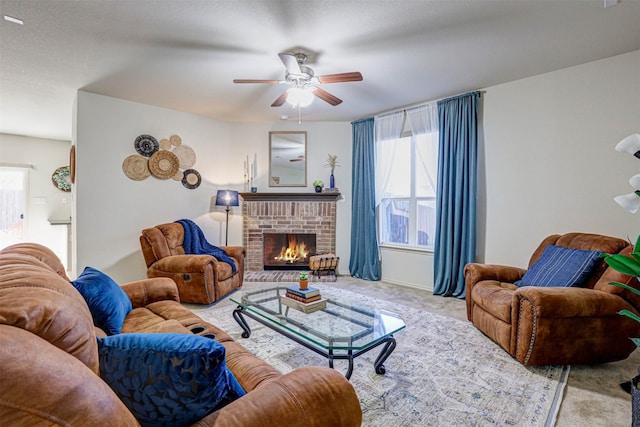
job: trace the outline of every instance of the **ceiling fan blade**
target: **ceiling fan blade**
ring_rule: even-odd
[[[364,80],[360,72],[349,72],[347,73],[343,73],[327,75],[317,77],[319,82],[323,84],[345,82],[360,81]]]
[[[249,79],[234,79],[233,82],[236,83],[256,83],[275,84],[279,84],[281,80],[269,80]]]
[[[278,55],[289,73],[295,75],[301,75],[302,73],[301,69],[295,56],[289,54],[283,53],[279,53]]]
[[[288,94],[288,90],[284,92],[270,105],[273,107],[278,107],[282,106],[285,102]]]
[[[342,100],[333,95],[326,91],[320,88],[316,88],[313,92],[313,94],[317,97],[330,104],[333,106],[335,106],[343,102],[342,101]]]

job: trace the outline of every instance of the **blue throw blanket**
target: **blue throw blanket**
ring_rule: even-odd
[[[231,265],[234,275],[236,272],[236,267],[234,262],[223,249],[213,245],[208,242],[199,226],[189,219],[184,219],[176,221],[176,222],[181,224],[184,229],[184,239],[183,246],[187,254],[204,254],[213,256],[220,261],[225,262]]]

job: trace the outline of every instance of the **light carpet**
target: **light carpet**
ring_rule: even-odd
[[[469,323],[390,302],[322,285],[320,289],[325,295],[334,294],[371,306],[376,306],[401,314],[408,327],[394,335],[398,346],[385,363],[386,375],[376,375],[373,365],[381,346],[355,359],[354,370],[351,381],[359,397],[363,412],[363,427],[386,426],[554,426],[570,367],[557,366],[541,367],[524,367]],[[233,338],[259,357],[285,373],[299,367],[311,365],[328,366],[326,359],[248,318],[252,333],[249,339],[240,338],[241,329],[232,317],[233,306],[198,310],[198,315],[228,332]],[[336,360],[335,367],[342,372],[346,372],[346,362]]]
[[[283,270],[281,271],[276,270],[272,271],[244,272],[244,282],[298,282],[300,271],[293,271]],[[337,279],[336,275],[326,272],[318,273],[309,271],[309,279],[313,282],[335,282]]]

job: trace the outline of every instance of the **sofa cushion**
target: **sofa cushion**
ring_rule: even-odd
[[[29,255],[4,251],[0,256],[0,324],[6,324],[29,331],[75,357],[91,369],[94,373],[98,374],[98,355],[95,343],[95,329],[90,311],[83,297],[68,281],[58,275],[45,263]],[[0,377],[5,373],[0,367]]]
[[[570,249],[554,245],[548,245],[539,260],[535,262],[525,274],[521,280],[514,283],[519,286],[560,287],[573,287],[580,286],[587,280],[594,269],[602,262],[600,258],[601,251]]]
[[[97,340],[100,362],[100,375],[112,388],[143,426],[180,426],[189,425],[245,394],[245,392],[225,365],[225,348],[214,340],[196,335],[174,334],[122,334]]]
[[[472,298],[474,303],[482,308],[486,312],[499,319],[509,325],[512,323],[511,314],[512,304],[514,296],[514,292],[517,288],[514,284],[490,280],[484,280],[474,286],[472,294],[468,297]]]
[[[113,281],[110,277],[96,269],[91,267],[86,267],[81,275],[75,280],[70,283],[81,293],[89,307],[95,325],[100,328],[109,335],[119,334],[126,316],[132,309],[131,301],[118,284]]]

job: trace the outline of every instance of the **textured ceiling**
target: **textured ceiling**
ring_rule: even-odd
[[[0,13],[24,20],[24,26],[0,20],[0,132],[58,139],[71,139],[72,103],[77,89],[228,121],[278,121],[283,114],[297,120],[297,111],[289,107],[269,107],[285,88],[280,85],[234,85],[232,79],[283,79],[284,67],[276,54],[300,45],[316,53],[310,65],[317,75],[361,71],[364,81],[323,85],[324,89],[345,101],[334,107],[318,99],[301,113],[303,121],[349,121],[400,107],[499,84],[640,49],[640,0],[626,0],[605,9],[603,0],[506,0],[322,1],[118,0],[0,0]]]

